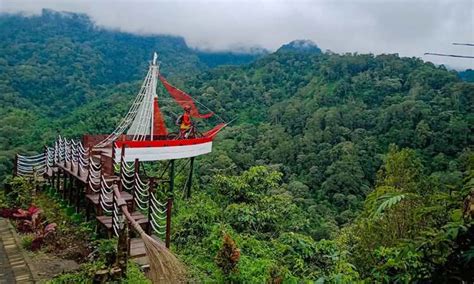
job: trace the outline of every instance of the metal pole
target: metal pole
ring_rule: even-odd
[[[170,163],[169,181],[169,191],[168,195],[171,196],[175,195],[174,194],[174,183],[175,165],[175,160],[171,160]]]
[[[189,174],[186,185],[187,187],[187,191],[186,198],[191,198],[191,193],[192,179],[193,175],[194,161],[195,157],[191,157],[190,164],[190,169]]]
[[[166,221],[166,231],[165,246],[168,248],[170,248],[170,243],[171,225],[171,214],[172,210],[173,198],[168,198],[167,202]]]

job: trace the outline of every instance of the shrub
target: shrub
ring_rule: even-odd
[[[222,271],[225,276],[229,276],[233,273],[237,272],[237,267],[240,257],[240,251],[237,247],[234,241],[228,233],[224,233],[223,241],[221,249],[219,250],[215,259],[216,264],[220,267]]]
[[[29,181],[22,177],[14,177],[10,182],[11,190],[5,194],[6,199],[6,203],[8,207],[15,208],[26,208],[31,204],[34,190],[33,185]]]
[[[22,236],[21,240],[21,244],[24,249],[30,250],[32,245],[32,243],[35,238],[36,237],[32,234],[28,234],[23,236]]]

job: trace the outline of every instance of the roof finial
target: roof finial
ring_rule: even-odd
[[[156,65],[157,60],[158,56],[156,52],[154,52],[153,59],[153,65]]]

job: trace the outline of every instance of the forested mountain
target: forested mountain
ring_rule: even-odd
[[[474,82],[474,70],[470,69],[469,69],[459,72],[459,77],[463,80],[469,82]]]
[[[474,247],[471,204],[463,204],[473,188],[473,104],[474,84],[462,81],[456,73],[415,58],[401,58],[396,55],[325,54],[317,52],[275,52],[247,65],[219,67],[201,72],[172,69],[173,62],[183,60],[201,64],[197,57],[178,55],[162,65],[163,72],[180,75],[169,78],[172,83],[191,94],[227,121],[234,120],[217,140],[212,154],[198,159],[198,178],[189,201],[178,198],[173,223],[173,248],[185,262],[196,282],[228,281],[251,283],[315,280],[343,283],[357,282],[473,281]],[[2,100],[10,102],[1,123],[2,165],[7,166],[12,153],[19,150],[38,150],[37,140],[47,144],[52,141],[57,129],[69,137],[79,137],[83,132],[103,133],[111,130],[126,110],[139,87],[136,79],[143,75],[150,50],[159,44],[138,45],[133,53],[143,54],[143,63],[122,55],[124,62],[114,67],[117,76],[100,73],[90,77],[84,66],[94,66],[104,71],[115,62],[101,57],[84,57],[92,63],[71,66],[71,81],[51,81],[61,64],[36,68],[20,81],[29,86],[26,91],[14,89],[15,73],[2,73],[2,89],[13,90]],[[32,55],[19,59],[10,53],[3,66],[20,72]],[[80,88],[76,93],[86,95],[71,106],[67,88]],[[111,53],[120,52],[122,47],[113,40],[107,46]],[[43,45],[45,56],[54,57],[56,48]],[[23,108],[31,102],[39,102],[31,112]],[[44,108],[40,105],[42,97],[51,99]],[[91,48],[104,44],[90,39]]]
[[[104,29],[96,26],[87,15],[64,12],[58,12],[44,9],[41,15],[27,17],[19,15],[1,14],[0,19],[0,123],[0,181],[2,181],[6,171],[11,168],[11,161],[15,152],[29,150],[38,150],[60,131],[51,125],[51,119],[55,118],[59,121],[68,116],[78,107],[90,104],[117,91],[127,90],[130,94],[136,92],[136,86],[144,75],[149,61],[154,51],[158,52],[163,74],[170,77],[189,76],[215,66],[246,63],[259,57],[262,53],[203,52],[189,48],[182,37],[161,35],[143,36]],[[134,88],[126,88],[131,82]]]
[[[322,53],[321,49],[313,42],[310,40],[295,40],[283,45],[276,51],[279,52],[294,52],[320,54]]]

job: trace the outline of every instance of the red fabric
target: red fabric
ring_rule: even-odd
[[[193,145],[205,143],[213,141],[214,136],[211,137],[193,138],[188,139],[172,140],[161,140],[147,141],[149,140],[141,141],[132,140],[118,141],[115,142],[115,147],[120,148],[124,145],[128,148],[152,147],[163,147],[178,146]]]
[[[153,118],[153,135],[160,135],[165,136],[168,134],[166,126],[161,113],[160,110],[158,103],[158,100],[155,96],[154,100],[154,104],[153,109],[154,109]]]
[[[228,124],[224,123],[220,123],[212,129],[204,133],[203,134],[204,137],[208,137],[212,138],[221,130]]]
[[[159,78],[166,89],[178,104],[183,108],[188,105],[191,109],[191,113],[190,111],[192,117],[203,118],[207,118],[211,117],[214,113],[212,112],[205,114],[200,114],[191,96],[180,90],[171,85],[165,78],[160,75],[159,74]]]
[[[144,140],[146,141],[124,140],[119,140],[115,142],[115,147],[121,148],[123,144],[124,145],[131,148],[150,147],[162,147],[179,146],[200,144],[204,143],[211,142],[219,131],[223,129],[227,124],[221,123],[210,130],[202,134],[205,136],[201,138],[196,138],[173,140],[160,140],[150,141]]]

